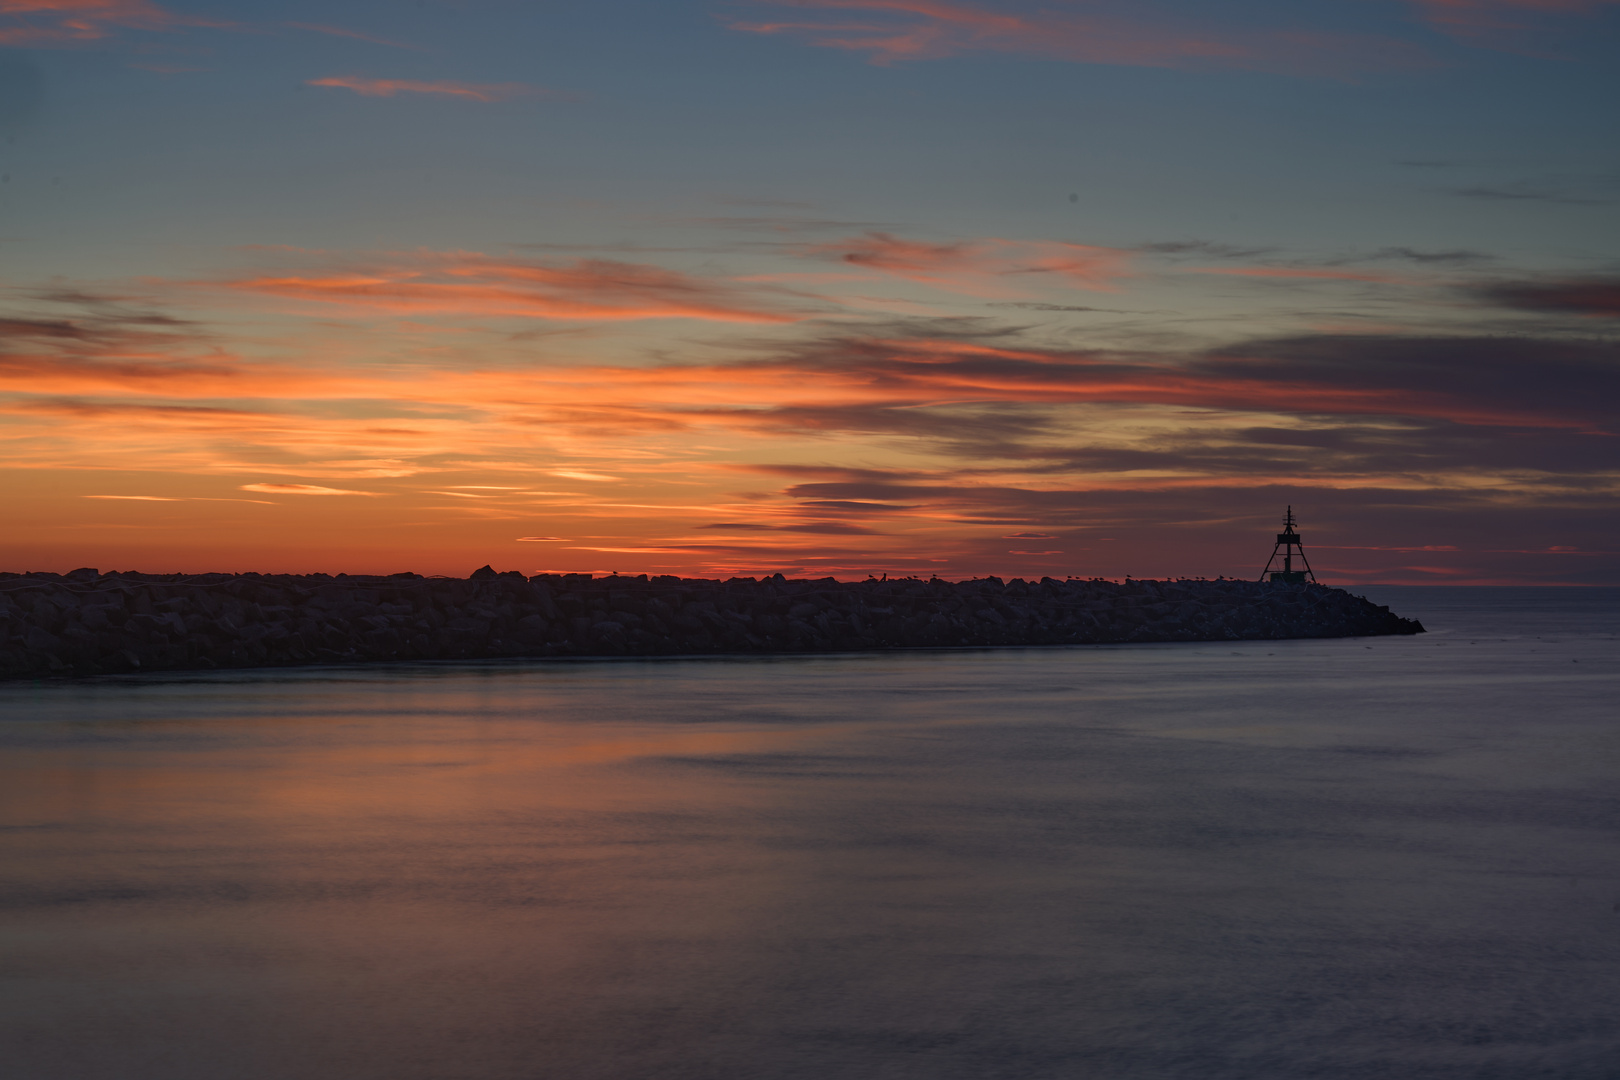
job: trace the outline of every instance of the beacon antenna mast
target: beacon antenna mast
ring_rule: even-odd
[[[1271,556],[1261,576],[1260,581],[1268,580],[1278,583],[1316,583],[1316,579],[1303,551],[1300,534],[1296,530],[1291,504],[1286,511],[1284,531],[1276,535],[1276,542]],[[1296,571],[1293,567],[1295,553],[1305,569]],[[1272,565],[1278,561],[1280,555],[1282,562],[1282,570],[1272,570]]]

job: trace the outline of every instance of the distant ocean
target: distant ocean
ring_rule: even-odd
[[[638,661],[528,661],[287,670],[0,686],[0,1076],[22,1080],[720,1080],[1494,1078],[1620,1077],[1620,588],[1357,588],[1429,628],[1420,637]]]

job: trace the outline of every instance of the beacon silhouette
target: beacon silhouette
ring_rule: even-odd
[[[1315,583],[1316,579],[1305,556],[1290,504],[1287,510],[1284,531],[1276,535],[1276,542],[1271,556],[1259,580],[1292,584],[1310,582]],[[1293,560],[1296,552],[1304,569],[1296,571],[1293,567]],[[1272,565],[1277,562],[1280,555],[1282,560],[1282,570],[1272,570]]]

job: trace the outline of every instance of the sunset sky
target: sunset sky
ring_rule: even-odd
[[[729,576],[1258,576],[1286,504],[1295,507],[1313,566],[1328,583],[1620,583],[1620,0],[1096,0],[338,0],[274,3],[0,0],[0,569],[458,574],[477,568]]]

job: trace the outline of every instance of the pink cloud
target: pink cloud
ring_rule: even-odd
[[[761,0],[770,6],[853,13],[854,19],[735,22],[731,28],[750,33],[804,36],[814,45],[865,53],[876,63],[939,58],[975,52],[1003,52],[1076,62],[1159,67],[1217,66],[1321,75],[1426,62],[1421,51],[1407,43],[1365,36],[1324,34],[1299,31],[1237,31],[1189,26],[1173,26],[1102,14],[1078,15],[1043,11],[1024,14],[938,0]]]
[[[364,96],[389,97],[404,93],[457,97],[488,103],[524,97],[541,97],[566,100],[570,95],[517,82],[490,84],[467,83],[447,80],[431,81],[369,78],[357,76],[332,76],[307,81],[307,85],[348,89]]]
[[[105,38],[115,29],[161,30],[182,27],[225,27],[228,23],[178,15],[147,0],[0,0],[0,45],[40,45]]]
[[[1116,279],[1129,275],[1130,254],[1122,250],[1052,241],[1020,241],[991,238],[940,244],[909,240],[878,231],[859,236],[810,246],[802,250],[812,256],[837,259],[845,263],[959,293],[986,298],[1024,295],[1025,287],[1045,276],[1061,280],[1063,285],[1112,292]]]

